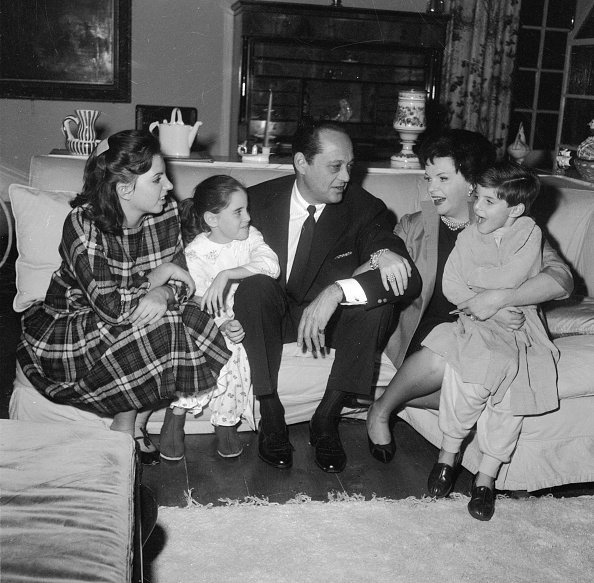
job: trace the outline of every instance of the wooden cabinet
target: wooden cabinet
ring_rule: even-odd
[[[346,122],[359,158],[370,160],[387,158],[399,148],[399,140],[392,123],[400,90],[413,88],[427,91],[430,107],[438,95],[442,53],[445,40],[445,21],[443,17],[426,14],[272,2],[240,1],[233,4],[237,62],[237,79],[236,98],[238,105],[237,141],[262,144],[271,90],[273,101],[269,130],[273,152],[282,155],[290,154],[290,140],[299,121],[305,116]]]

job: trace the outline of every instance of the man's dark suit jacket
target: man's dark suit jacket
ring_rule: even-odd
[[[408,259],[413,269],[405,295],[397,297],[384,289],[378,271],[369,271],[356,277],[367,295],[367,309],[390,302],[410,300],[420,292],[421,282],[419,274],[410,258],[403,241],[393,234],[393,221],[390,213],[383,202],[355,184],[349,184],[342,201],[337,204],[327,204],[317,222],[308,268],[304,278],[304,296],[297,301],[302,305],[307,305],[326,287],[340,279],[350,278],[357,267],[368,261],[374,251],[386,248]],[[292,175],[264,182],[248,189],[250,214],[253,225],[261,231],[266,242],[278,255],[281,268],[280,284],[285,289],[288,246],[288,231],[291,193],[296,178]]]

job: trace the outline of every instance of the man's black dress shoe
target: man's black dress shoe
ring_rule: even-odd
[[[341,443],[337,428],[333,430],[328,430],[318,433],[314,431],[311,421],[309,427],[310,433],[310,443],[315,449],[315,453],[314,458],[317,465],[324,471],[330,473],[338,473],[343,471],[346,466],[346,455]]]
[[[483,486],[476,486],[476,482],[474,480],[471,490],[471,497],[468,506],[469,513],[475,518],[482,521],[489,521],[493,516],[495,508],[495,494],[493,489]]]
[[[393,458],[395,454],[396,450],[396,445],[393,436],[391,436],[391,440],[389,444],[375,444],[368,436],[368,440],[369,448],[371,455],[377,460],[383,463],[389,463]]]
[[[289,440],[289,435],[287,427],[283,432],[277,432],[265,433],[259,426],[258,443],[258,454],[260,459],[272,466],[279,469],[287,469],[293,466],[293,448]]]
[[[443,463],[435,463],[429,475],[427,485],[430,496],[438,498],[446,497],[451,493],[460,468],[460,464],[462,457],[461,452],[457,452],[453,466]]]

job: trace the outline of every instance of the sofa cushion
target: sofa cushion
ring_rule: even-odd
[[[573,297],[566,300],[550,302],[544,306],[544,311],[549,331],[553,338],[559,338],[564,336],[594,334],[594,298],[588,297]]]
[[[15,220],[16,242],[18,254],[15,266],[17,292],[13,302],[13,307],[16,312],[23,312],[35,302],[44,299],[52,274],[59,266],[61,261],[58,250],[61,239],[64,220],[71,209],[69,203],[76,194],[70,191],[46,191],[18,184],[12,184],[9,188],[9,195]]]

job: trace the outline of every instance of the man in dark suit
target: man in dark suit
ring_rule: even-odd
[[[293,161],[296,175],[268,181],[248,189],[252,224],[262,232],[265,240],[278,255],[281,268],[279,281],[257,275],[243,280],[235,294],[235,312],[246,333],[244,344],[250,362],[254,392],[260,403],[259,457],[276,468],[289,468],[292,464],[292,450],[284,417],[284,409],[276,391],[283,344],[296,341],[317,352],[329,347],[335,348],[335,359],[323,398],[310,422],[310,444],[315,447],[315,462],[326,472],[341,472],[346,464],[346,456],[339,437],[338,422],[346,392],[369,397],[376,355],[383,347],[391,326],[395,301],[410,301],[421,290],[420,278],[401,240],[392,233],[393,224],[385,204],[358,186],[348,184],[354,155],[351,140],[342,127],[329,121],[302,125],[293,138]],[[352,278],[355,270],[368,262],[372,268]],[[399,255],[386,254],[387,249]]]

